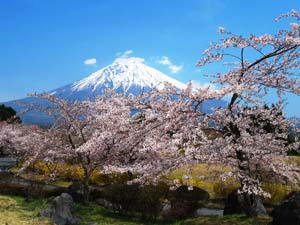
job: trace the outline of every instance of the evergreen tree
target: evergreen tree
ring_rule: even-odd
[[[8,107],[3,104],[1,105],[0,106],[0,121],[6,121],[10,123],[20,123],[21,121],[21,120],[17,115],[16,117],[16,112],[12,107]]]

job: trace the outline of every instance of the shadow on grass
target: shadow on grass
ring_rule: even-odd
[[[83,206],[79,204],[76,204],[75,209],[75,214],[81,218],[83,222],[82,224],[84,225],[88,224],[95,223],[103,225],[113,224],[116,225],[136,225],[138,224],[149,225],[174,224],[177,224],[173,221],[174,222],[164,222],[156,220],[146,219],[135,217],[129,215],[125,215],[120,213],[115,213],[98,206],[95,204],[91,203],[87,206]]]
[[[165,224],[166,225],[267,225],[271,222],[271,218],[269,217],[248,218],[242,215],[220,216],[203,216],[196,218],[177,221],[171,221],[167,222],[156,220],[152,220],[134,217],[117,213],[112,212],[102,208],[94,204],[90,204],[89,206],[84,206],[77,204],[76,207],[76,214],[81,217],[83,221],[82,225],[87,225],[92,223],[104,225],[159,225]]]

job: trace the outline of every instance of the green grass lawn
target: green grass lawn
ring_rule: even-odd
[[[44,225],[51,224],[45,219],[43,219],[38,217],[38,213],[40,209],[46,206],[46,201],[41,199],[37,200],[33,200],[26,202],[24,198],[20,197],[12,196],[8,196],[0,195],[0,225]]]
[[[75,215],[81,218],[82,222],[81,224],[84,225],[96,224],[101,225],[156,225],[166,224],[173,225],[214,225],[266,225],[272,220],[267,217],[262,218],[249,219],[242,215],[228,216],[223,217],[221,216],[205,216],[197,218],[171,222],[167,223],[141,220],[119,214],[110,212],[94,204],[87,206],[76,204],[75,209]],[[39,210],[47,206],[47,201],[44,199],[34,199],[27,201],[21,197],[0,195],[0,225],[50,225],[46,218],[40,218],[38,215]]]

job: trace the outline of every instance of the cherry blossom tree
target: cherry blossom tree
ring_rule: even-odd
[[[25,162],[22,169],[28,166],[32,161],[39,156],[43,149],[44,145],[43,134],[43,130],[36,126],[32,126],[16,123],[8,123],[3,120],[0,124],[0,147],[2,147],[7,155],[11,156],[16,158],[18,164],[20,162]]]
[[[80,165],[83,170],[83,192],[84,202],[87,202],[89,197],[89,182],[91,174],[97,169],[101,169],[104,165],[109,164],[115,160],[118,160],[118,155],[122,155],[123,144],[122,140],[127,137],[130,130],[131,107],[128,103],[130,98],[117,94],[110,90],[106,94],[97,98],[93,101],[68,101],[46,93],[38,94],[35,93],[30,95],[50,101],[51,107],[32,106],[32,108],[38,109],[55,118],[55,123],[49,130],[47,134],[49,138],[47,154],[43,154],[47,162],[57,163],[61,161],[72,160],[73,163]]]
[[[233,171],[226,175],[234,176],[239,179],[240,183],[239,193],[244,197],[244,211],[251,216],[258,215],[255,207],[257,203],[257,196],[270,196],[261,187],[262,179],[259,172],[266,171],[270,177],[277,178],[283,182],[299,183],[299,168],[294,165],[287,164],[285,158],[287,151],[293,147],[287,144],[288,129],[293,125],[281,114],[283,105],[283,98],[286,93],[300,95],[300,82],[298,76],[300,64],[300,43],[299,14],[295,10],[278,17],[275,21],[279,22],[284,18],[296,20],[290,24],[290,29],[281,29],[274,35],[265,34],[260,36],[252,34],[246,37],[232,33],[221,27],[218,32],[224,36],[218,43],[213,43],[203,54],[203,58],[198,62],[198,66],[204,66],[211,63],[221,63],[230,66],[226,71],[211,75],[212,83],[219,85],[221,90],[231,87],[231,97],[227,108],[217,109],[211,114],[207,115],[200,125],[203,129],[208,127],[212,124],[211,128],[221,133],[222,137],[207,141],[196,139],[195,143],[189,144],[188,148],[189,154],[202,161],[207,159],[211,163],[219,163],[232,167]],[[277,106],[270,109],[263,106],[266,95],[276,91],[278,98]],[[264,126],[265,120],[275,129],[271,132],[267,131]],[[259,118],[259,124],[254,124],[253,118]]]

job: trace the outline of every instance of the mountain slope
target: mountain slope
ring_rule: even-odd
[[[137,95],[144,91],[147,91],[153,89],[162,89],[166,81],[179,89],[184,89],[186,85],[164,74],[159,71],[144,64],[142,59],[138,58],[117,58],[112,64],[105,67],[80,80],[49,92],[50,93],[59,97],[70,100],[79,100],[92,99],[97,96],[103,94],[107,88],[113,89],[120,93],[129,94],[129,93]],[[45,126],[47,126],[53,122],[48,116],[40,112],[32,111],[20,116],[24,122],[32,124],[39,124]],[[226,105],[226,102],[221,100],[212,100],[203,106],[203,110],[207,112],[211,111],[211,108],[217,106],[222,106]],[[48,103],[46,101],[30,97],[19,100],[19,101],[31,104],[38,104],[46,106]],[[18,113],[26,108],[19,105],[12,101],[3,104],[13,107]]]

